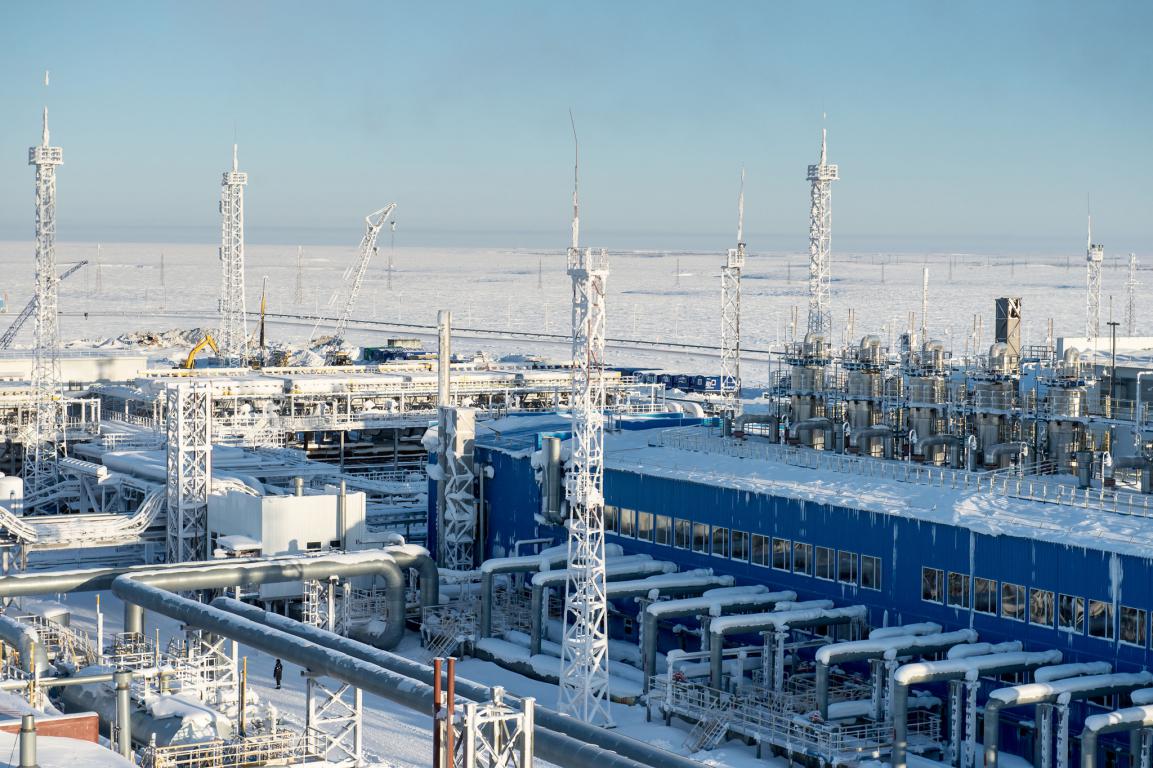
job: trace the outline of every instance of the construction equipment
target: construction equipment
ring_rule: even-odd
[[[359,255],[357,261],[346,270],[343,276],[343,283],[347,288],[343,309],[329,345],[336,351],[343,343],[346,328],[363,283],[367,268],[372,256],[376,251],[376,242],[380,232],[396,208],[397,203],[391,203],[385,207],[371,213],[365,217],[366,229],[359,247]],[[329,306],[335,306],[339,297],[339,290],[330,298]],[[319,321],[308,341],[311,342],[319,325]]]
[[[206,347],[210,347],[218,357],[220,354],[220,350],[214,338],[210,333],[206,333],[203,339],[194,346],[186,357],[183,368],[188,369],[194,368],[196,356]]]
[[[0,339],[0,349],[9,349],[22,327],[35,311],[35,298],[31,298]],[[58,282],[67,278],[89,263],[87,260],[81,260],[71,266],[59,276]]]

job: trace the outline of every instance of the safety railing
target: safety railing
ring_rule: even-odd
[[[1153,510],[1150,495],[1104,488],[1080,489],[1043,476],[1025,474],[1030,471],[1040,471],[1044,464],[984,472],[976,472],[922,464],[848,455],[772,443],[736,441],[709,433],[697,427],[663,429],[650,438],[650,445],[749,459],[756,459],[816,470],[827,470],[845,474],[979,493],[984,492],[1001,496],[1121,514],[1149,517]]]
[[[145,768],[216,768],[224,766],[231,768],[245,768],[265,765],[276,762],[284,763],[299,759],[320,760],[327,751],[328,735],[310,729],[304,735],[287,729],[230,740],[214,740],[196,743],[164,746],[150,745],[142,751],[141,765]]]

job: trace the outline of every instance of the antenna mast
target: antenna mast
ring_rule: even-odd
[[[1126,332],[1128,336],[1136,336],[1136,293],[1140,283],[1137,278],[1138,262],[1135,253],[1129,253],[1128,278],[1126,284],[1127,303],[1126,308]]]
[[[1091,232],[1091,211],[1087,215],[1086,285],[1087,289],[1086,300],[1087,313],[1086,318],[1086,338],[1093,341],[1095,350],[1100,331],[1100,316],[1101,274],[1104,252],[1103,245],[1093,243]]]
[[[606,400],[604,374],[605,324],[605,285],[608,273],[606,252],[579,249],[579,148],[574,121],[570,110],[575,152],[572,233],[567,269],[572,281],[572,349],[573,357],[572,404],[572,459],[565,481],[569,513],[568,528],[568,561],[558,703],[559,710],[584,722],[610,726],[608,650],[603,481],[603,431]]]

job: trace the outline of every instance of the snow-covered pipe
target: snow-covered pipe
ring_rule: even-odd
[[[491,636],[493,590],[495,576],[499,574],[524,573],[546,570],[567,563],[567,546],[559,546],[546,549],[535,555],[494,558],[485,561],[480,565],[481,577],[481,607],[479,633],[481,639]],[[611,554],[611,545],[606,545],[606,555]]]
[[[390,620],[377,639],[382,646],[393,647],[403,638],[405,607],[404,570],[415,567],[421,573],[421,602],[423,607],[439,604],[439,580],[435,564],[423,548],[411,546],[400,546],[341,555],[301,558],[237,565],[219,563],[185,564],[185,568],[124,574],[113,581],[113,590],[128,580],[146,583],[168,591],[185,591],[226,588],[246,584],[297,582],[331,577],[380,576],[385,582],[389,603]],[[125,600],[124,632],[141,633],[143,628],[143,606]]]
[[[699,595],[713,588],[731,586],[734,579],[728,575],[715,575],[711,569],[697,569],[681,573],[668,572],[639,579],[629,579],[618,581],[611,581],[606,584],[606,598],[611,600],[647,597],[655,599],[662,595],[670,595],[676,597],[685,597]],[[534,605],[530,628],[530,651],[532,655],[540,654],[543,631],[543,606],[537,606],[538,590],[534,580],[533,591]],[[543,587],[540,592],[540,599],[543,599]]]
[[[718,617],[710,622],[710,686],[720,690],[722,680],[724,639],[726,635],[759,632],[770,630],[778,632],[827,625],[837,625],[863,621],[868,611],[864,606],[850,606],[843,608],[813,608],[805,610],[767,612]]]
[[[1049,683],[1074,677],[1092,675],[1104,675],[1112,672],[1112,665],[1108,662],[1093,662],[1071,663],[1048,666],[1038,669],[1034,672],[1034,682],[1039,683]]]
[[[995,644],[984,642],[959,645],[949,650],[946,655],[946,659],[956,660],[979,656],[1004,653],[1018,652],[1023,650],[1023,644],[1019,641],[1007,641]]]
[[[1016,652],[995,654],[968,658],[906,664],[898,668],[894,676],[894,687],[892,707],[894,723],[894,739],[890,761],[891,768],[907,768],[908,728],[908,701],[910,686],[964,679],[969,675],[994,675],[1031,670],[1043,666],[1061,663],[1062,652],[1055,650],[1040,652]]]
[[[876,640],[910,635],[921,636],[941,633],[943,628],[940,624],[933,622],[921,622],[911,624],[876,628],[869,632],[868,638]]]
[[[997,768],[999,749],[999,719],[1002,710],[1014,707],[1054,703],[1060,698],[1067,697],[1069,701],[1127,692],[1153,683],[1153,674],[1145,672],[1127,674],[1103,674],[1062,679],[1049,683],[1040,682],[1000,688],[991,692],[985,706],[984,735],[985,757],[985,768]]]
[[[1153,706],[1145,705],[1116,710],[1111,713],[1094,715],[1086,718],[1081,737],[1081,768],[1097,768],[1097,759],[1098,739],[1102,734],[1129,732],[1148,727],[1153,726]]]
[[[79,592],[99,591],[109,589],[113,580],[122,574],[184,569],[190,565],[182,562],[161,564],[93,568],[62,571],[17,574],[0,577],[0,598],[8,598]],[[231,558],[227,561],[231,566],[253,563],[265,563],[296,559],[296,556],[275,556],[260,558]]]
[[[802,432],[814,431],[819,429],[826,433],[826,449],[831,449],[833,442],[833,425],[831,420],[826,417],[816,417],[800,421],[793,426],[794,436],[800,439]]]
[[[830,668],[835,665],[859,661],[884,658],[888,655],[897,656],[919,656],[948,649],[958,645],[977,642],[977,633],[969,628],[945,634],[911,635],[876,638],[825,645],[818,649],[815,656],[816,666],[816,692],[818,711],[823,719],[828,720]]]
[[[536,742],[541,758],[558,765],[574,768],[639,768],[643,764],[655,768],[700,768],[700,764],[628,736],[619,730],[608,730],[559,713],[538,703],[535,710]],[[299,638],[308,645],[351,657],[397,675],[403,680],[415,680],[427,686],[433,682],[433,669],[429,666],[333,633],[224,597],[213,600],[212,606],[248,620],[255,625]],[[491,702],[493,689],[459,676],[455,683],[457,695],[478,702]],[[430,704],[421,704],[417,711],[427,712]]]
[[[949,466],[957,469],[960,465],[960,452],[963,439],[955,435],[945,434],[938,434],[925,437],[919,441],[918,446],[922,456],[926,455],[926,449],[935,447],[941,445],[948,446],[949,450]]]
[[[531,586],[530,615],[530,654],[539,655],[543,636],[544,590],[551,587],[563,587],[571,574],[568,569],[540,571],[532,577]],[[606,581],[621,580],[631,580],[656,574],[666,574],[674,572],[677,566],[673,563],[666,561],[655,561],[648,555],[631,555],[626,557],[611,558],[606,561],[605,571]]]
[[[647,694],[651,684],[651,677],[656,674],[656,663],[659,620],[669,618],[707,614],[713,617],[718,617],[740,610],[773,609],[779,602],[796,600],[797,594],[792,591],[769,592],[764,586],[759,592],[746,591],[745,586],[736,588],[709,590],[700,597],[656,602],[649,605],[644,611],[642,628],[644,672],[644,689]]]
[[[1133,705],[1153,705],[1153,688],[1146,688],[1134,691],[1130,695],[1130,700]]]
[[[986,464],[992,466],[999,466],[1003,457],[1010,456],[1019,456],[1023,448],[1023,443],[1003,443],[994,446],[986,452]]]
[[[48,660],[44,645],[40,640],[39,633],[30,625],[19,621],[5,614],[0,614],[0,639],[7,645],[19,651],[21,669],[30,676],[36,676],[43,673],[48,667]]]
[[[775,414],[763,413],[743,413],[734,420],[734,430],[743,433],[747,424],[764,424],[769,426],[769,438],[771,442],[777,442],[778,438],[779,417]]]
[[[561,448],[562,440],[558,437],[547,437],[542,438],[542,443],[544,464],[543,469],[544,491],[542,495],[545,507],[544,512],[546,519],[561,521],[561,502],[564,497],[562,464],[561,459]]]
[[[884,454],[886,458],[890,458],[892,454],[892,445],[893,431],[891,427],[885,426],[874,426],[854,431],[850,435],[855,441],[855,445],[858,450],[866,451],[870,450],[870,441],[875,438],[884,438]]]

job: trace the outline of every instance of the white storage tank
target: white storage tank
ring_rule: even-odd
[[[22,515],[24,490],[22,478],[15,476],[8,476],[0,473],[0,506],[6,507],[12,514]]]

